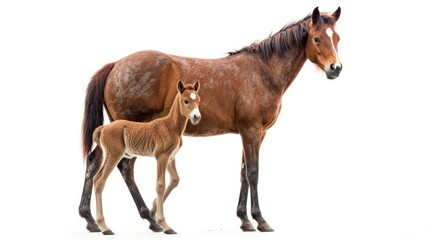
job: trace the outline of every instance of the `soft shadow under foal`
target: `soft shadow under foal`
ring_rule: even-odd
[[[175,156],[182,145],[182,136],[189,118],[192,124],[196,124],[201,120],[201,115],[198,108],[200,99],[197,93],[199,89],[199,82],[185,85],[180,79],[177,84],[178,91],[169,114],[165,117],[156,119],[150,122],[135,122],[124,120],[117,120],[109,124],[96,128],[93,134],[93,139],[102,150],[103,154],[103,160],[98,168],[92,171],[99,170],[93,179],[94,188],[96,200],[96,222],[103,234],[108,235],[114,234],[105,223],[102,204],[102,194],[107,178],[123,157],[130,158],[140,156],[154,156],[157,161],[157,180],[156,187],[157,197],[154,202],[154,206],[151,212],[151,216],[156,216],[156,222],[150,222],[152,231],[163,231],[168,234],[173,234],[177,233],[167,224],[163,211],[163,203],[172,190],[177,186],[179,179],[175,164]],[[169,187],[165,188],[165,175],[167,168],[171,177]]]

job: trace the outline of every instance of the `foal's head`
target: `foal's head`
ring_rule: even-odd
[[[179,98],[180,102],[180,111],[182,115],[186,117],[190,120],[192,124],[196,124],[200,121],[201,117],[200,111],[199,110],[199,106],[200,98],[198,94],[199,87],[199,83],[198,81],[192,84],[188,84],[184,85],[184,84],[180,79],[177,84],[177,89],[180,94]]]
[[[308,38],[305,49],[306,54],[309,60],[319,66],[323,70],[324,70],[328,79],[334,79],[339,76],[342,69],[342,65],[339,60],[337,45],[340,39],[339,35],[335,31],[334,27],[336,22],[340,16],[341,10],[340,6],[336,11],[330,15],[321,15],[317,7],[316,7],[313,12],[310,20],[308,32]]]

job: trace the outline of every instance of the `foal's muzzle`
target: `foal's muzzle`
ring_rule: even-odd
[[[196,124],[198,124],[201,119],[201,115],[198,108],[195,109],[190,113],[190,117],[188,118],[192,121],[190,122],[195,125]]]
[[[330,64],[329,68],[326,71],[325,69],[326,77],[331,80],[337,78],[339,75],[342,69],[342,64],[336,64],[332,63],[334,64]]]

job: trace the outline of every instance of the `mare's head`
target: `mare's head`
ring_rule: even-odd
[[[334,27],[336,22],[340,16],[341,10],[340,6],[332,15],[324,14],[320,14],[317,6],[313,11],[308,29],[308,37],[305,49],[306,55],[309,60],[319,66],[323,70],[324,70],[328,79],[334,79],[338,77],[342,69],[342,65],[339,60],[337,46],[340,39],[339,35],[336,32]]]
[[[201,115],[199,110],[199,106],[200,98],[198,94],[199,87],[199,83],[197,80],[195,83],[191,84],[187,84],[185,85],[180,79],[177,84],[177,89],[180,95],[179,97],[180,105],[180,111],[182,115],[186,117],[190,120],[192,124],[197,124],[201,119]]]

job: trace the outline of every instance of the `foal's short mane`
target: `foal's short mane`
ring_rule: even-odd
[[[267,38],[261,41],[252,43],[252,44],[241,49],[233,52],[228,52],[229,56],[234,55],[241,53],[251,53],[258,54],[265,61],[275,54],[282,56],[286,52],[291,49],[296,48],[304,48],[307,40],[309,23],[311,18],[311,13],[302,19],[297,21],[293,21],[284,26],[281,30],[274,34],[270,34]],[[320,16],[322,21],[320,20],[316,26],[316,30],[321,28],[322,24],[329,24],[330,26],[334,26],[336,21],[335,18],[330,15],[326,14],[321,14]]]

